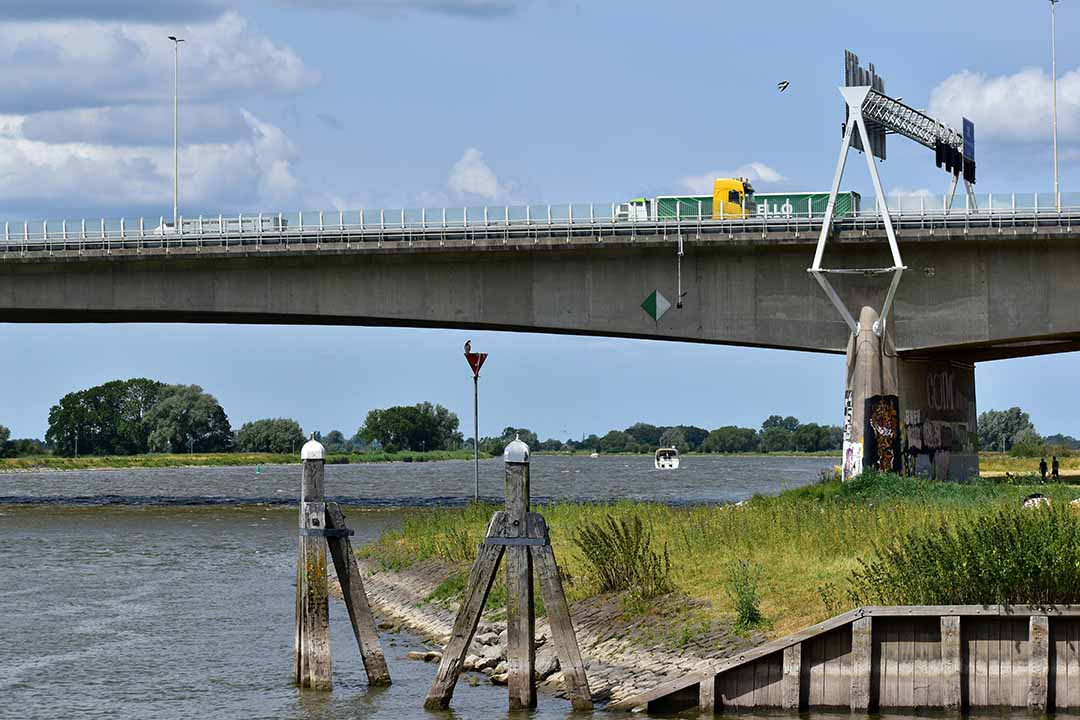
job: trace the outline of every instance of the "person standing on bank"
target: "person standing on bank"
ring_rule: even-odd
[[[1041,458],[1039,466],[1039,470],[1043,483],[1046,480],[1048,467],[1045,458]]]
[[[1052,460],[1051,469],[1052,477],[1055,481],[1059,479],[1059,473],[1060,467],[1058,459],[1053,455]]]

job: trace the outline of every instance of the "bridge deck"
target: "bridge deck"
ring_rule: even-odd
[[[103,225],[99,228],[52,223],[12,228],[8,223],[0,240],[0,261],[37,254],[49,255],[66,252],[111,254],[115,250],[159,251],[165,253],[188,248],[207,249],[240,247],[256,252],[276,252],[282,248],[333,249],[341,245],[349,247],[385,246],[392,250],[417,244],[430,247],[447,245],[491,247],[500,244],[551,244],[664,237],[675,241],[681,236],[699,238],[816,238],[823,219],[804,215],[755,217],[746,219],[718,220],[693,218],[670,221],[627,222],[598,219],[538,221],[495,220],[472,223],[383,223],[353,224],[320,222],[292,225],[278,221],[268,225],[265,217],[241,217],[182,225],[182,232],[147,230],[145,223]],[[1018,234],[1058,229],[1070,233],[1080,225],[1080,208],[1063,208],[1060,212],[1034,209],[942,212],[897,212],[892,215],[894,227],[903,234],[931,234],[944,232]],[[840,233],[868,235],[885,232],[880,213],[863,213],[835,220],[833,227]]]

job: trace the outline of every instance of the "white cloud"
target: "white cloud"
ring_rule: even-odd
[[[504,198],[509,193],[509,188],[501,185],[493,170],[484,162],[482,152],[475,148],[468,148],[460,159],[453,166],[448,181],[448,186],[453,192],[469,195],[474,195],[492,201]]]
[[[906,188],[902,186],[898,186],[888,190],[887,197],[901,196],[908,197],[922,197],[926,198],[939,196],[932,190],[926,188],[912,189]]]
[[[693,194],[712,194],[714,182],[716,178],[732,178],[737,177],[750,179],[751,183],[775,184],[783,182],[787,179],[777,171],[764,163],[752,162],[733,170],[718,170],[681,178],[679,183],[683,190]]]
[[[488,17],[512,14],[525,5],[527,0],[277,0],[279,4],[296,6],[309,9],[332,10],[355,10],[373,12],[383,14],[404,11],[429,12],[450,15],[477,17]]]
[[[966,70],[948,77],[931,91],[928,113],[959,129],[962,116],[975,122],[977,139],[1022,143],[1049,141],[1051,131],[1051,84],[1049,75],[1039,68],[1029,68],[1011,75],[991,76]],[[1058,107],[1059,137],[1064,141],[1080,141],[1080,68],[1066,73],[1058,80]]]
[[[205,100],[235,97],[237,93],[291,92],[315,84],[320,77],[290,49],[276,44],[249,26],[244,18],[232,11],[209,22],[191,24],[182,28],[146,23],[124,23],[81,20],[9,23],[0,34],[0,112],[24,114],[46,110],[100,107],[131,104],[171,102],[175,50],[165,36],[179,31],[187,40],[181,47],[181,93],[185,99]]]
[[[154,105],[120,105],[41,112],[26,116],[22,129],[26,139],[48,142],[72,142],[126,146],[157,145],[173,145],[173,109],[170,102]],[[184,143],[226,142],[243,137],[249,133],[249,126],[240,109],[218,103],[185,103],[181,109],[181,138]]]
[[[0,196],[7,202],[31,202],[35,204],[99,204],[104,208],[144,207],[148,205],[171,207],[172,187],[172,148],[157,146],[122,146],[75,142],[50,142],[28,139],[23,131],[26,117],[0,115]],[[188,144],[181,151],[181,191],[183,203],[202,207],[247,209],[256,204],[271,210],[294,200],[297,183],[290,164],[295,150],[281,130],[246,111],[240,111],[249,131],[244,138],[228,143]]]

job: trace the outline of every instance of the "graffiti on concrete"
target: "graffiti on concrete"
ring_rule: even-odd
[[[956,368],[948,364],[933,366],[925,373],[925,397],[907,397],[908,408],[903,415],[903,431],[905,438],[903,463],[904,473],[924,475],[941,480],[948,478],[954,455],[971,455],[975,454],[974,395],[974,376],[970,370],[963,369],[959,375]]]
[[[867,398],[865,402],[865,415],[863,461],[864,467],[872,467],[883,472],[899,472],[901,468],[902,448],[899,415],[899,398],[895,395],[880,395]]]
[[[856,477],[861,474],[863,467],[862,460],[863,456],[861,443],[856,443],[846,439],[843,444],[843,456],[842,477],[845,482]]]

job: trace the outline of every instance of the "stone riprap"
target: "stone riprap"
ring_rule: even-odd
[[[650,614],[624,619],[618,596],[601,596],[572,604],[571,613],[595,702],[618,702],[651,689],[665,681],[703,669],[721,659],[762,643],[761,636],[743,637],[715,624],[679,641],[654,639],[658,616]],[[360,561],[369,600],[380,619],[381,630],[405,629],[442,648],[450,636],[457,607],[428,601],[435,589],[455,571],[440,561],[424,561],[402,571],[383,571],[375,563]],[[483,620],[478,629],[465,662],[465,671],[485,674],[493,684],[506,685],[506,623]],[[537,650],[535,670],[540,690],[564,697],[559,662],[550,641],[550,629],[545,619],[538,618],[536,626]],[[660,598],[657,611],[695,604],[684,597]],[[434,662],[437,656],[433,653],[416,653],[416,660]]]

